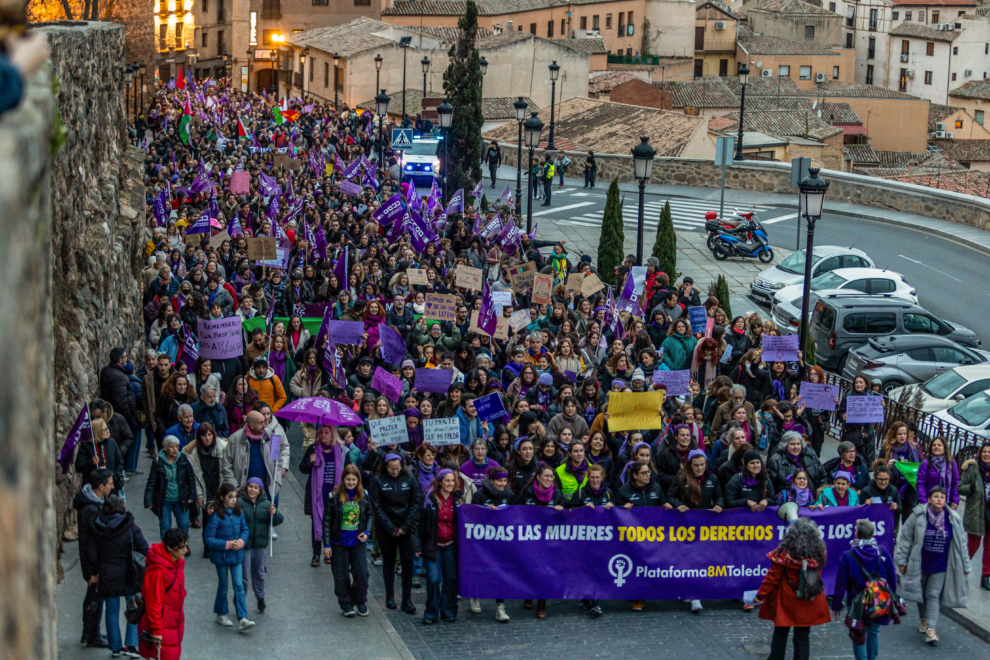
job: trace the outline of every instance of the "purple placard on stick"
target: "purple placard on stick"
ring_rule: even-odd
[[[835,399],[839,396],[840,387],[836,385],[828,385],[803,381],[800,383],[800,391],[801,401],[805,404],[808,409],[827,411],[833,411],[837,408]]]
[[[304,317],[309,318],[323,318],[327,309],[330,304],[328,303],[314,303],[304,305]]]
[[[241,327],[242,319],[237,315],[220,319],[198,319],[199,353],[202,358],[213,359],[225,359],[242,355],[244,348]]]
[[[474,402],[478,414],[478,418],[482,421],[493,421],[505,418],[507,421],[509,417],[507,413],[500,395],[497,391],[492,393],[475,399]]]
[[[577,378],[577,373],[573,371],[566,370],[562,372],[565,377],[571,382],[576,382]]]
[[[880,396],[864,395],[860,396],[856,395],[846,397],[846,414],[848,423],[856,423],[867,424],[884,422],[884,397]]]
[[[271,435],[271,446],[270,451],[269,460],[275,461],[279,461],[281,442],[282,438],[278,435]]]
[[[401,397],[402,387],[402,381],[380,367],[376,367],[372,380],[371,387],[392,401],[397,403]]]
[[[349,321],[331,320],[327,322],[327,329],[336,344],[353,345],[361,344],[363,340],[364,328],[363,322],[357,321]]]
[[[419,392],[446,394],[452,382],[453,376],[452,370],[440,369],[421,369],[417,368],[415,376],[414,387]]]
[[[690,393],[690,370],[666,371],[658,369],[653,373],[653,384],[662,384],[666,386],[666,396],[678,396],[685,395]]]
[[[385,324],[379,324],[379,333],[381,341],[381,351],[383,359],[390,364],[399,364],[402,360],[406,353],[405,343],[399,331],[392,327]]]
[[[763,360],[769,363],[777,361],[797,361],[798,357],[797,353],[799,344],[799,335],[776,336],[768,335],[762,338]]]
[[[349,181],[342,181],[340,184],[339,189],[341,193],[349,196],[358,197],[361,195],[362,187]]]

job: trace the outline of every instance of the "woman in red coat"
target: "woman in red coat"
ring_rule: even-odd
[[[791,627],[794,627],[794,660],[808,660],[810,653],[809,642],[810,626],[828,624],[830,620],[828,605],[821,583],[820,575],[826,560],[826,548],[819,534],[817,525],[810,518],[799,518],[789,528],[780,545],[767,555],[772,564],[757,594],[757,600],[760,604],[759,618],[772,621],[775,627],[768,660],[784,660],[787,640]],[[805,559],[809,573],[815,571],[819,575],[817,594],[812,598],[799,598],[796,593],[799,585],[799,578]]]
[[[184,602],[186,595],[184,584],[184,558],[188,550],[188,535],[181,530],[173,528],[166,532],[162,543],[152,545],[146,557],[146,568],[142,591],[145,604],[145,613],[139,625],[139,650],[142,658],[158,660],[179,660],[181,656],[181,647],[184,631]]]

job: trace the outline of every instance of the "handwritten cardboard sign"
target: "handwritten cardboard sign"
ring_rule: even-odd
[[[658,369],[653,372],[653,380],[654,384],[662,384],[666,386],[666,396],[678,396],[685,395],[690,393],[690,370],[667,371]]]
[[[457,298],[452,295],[448,295],[429,293],[426,296],[424,317],[431,320],[448,321],[454,321],[456,318],[456,309],[458,302]]]
[[[492,393],[475,399],[474,403],[478,413],[478,418],[482,421],[496,421],[504,418],[507,422],[509,418],[500,395],[497,391]]]
[[[539,272],[536,263],[532,262],[526,262],[508,268],[509,279],[513,290],[518,293],[524,292],[532,288],[535,275]]]
[[[797,361],[798,357],[799,335],[793,335],[779,336],[767,335],[762,338],[763,356],[763,360],[769,363],[776,361]]]
[[[585,278],[585,273],[571,273],[568,277],[565,283],[565,291],[568,296],[575,294],[580,294],[582,290],[582,284]]]
[[[376,367],[371,384],[371,388],[379,392],[392,401],[397,403],[401,397],[402,387],[402,381],[380,367]]]
[[[455,285],[461,287],[473,290],[480,291],[482,287],[482,280],[483,274],[481,269],[460,265],[455,272]]]
[[[446,394],[452,382],[453,376],[453,371],[445,369],[421,369],[417,368],[414,383],[414,388],[417,392]]]
[[[707,315],[704,306],[694,306],[687,309],[689,321],[691,326],[691,333],[694,334],[703,333],[706,328],[706,323]]]
[[[582,282],[580,291],[582,296],[589,297],[601,289],[605,288],[605,284],[593,273],[588,273]]]
[[[277,256],[276,247],[277,249],[277,240],[273,237],[263,237],[261,238],[247,238],[248,258],[252,260],[262,260],[275,259]]]
[[[426,269],[408,269],[406,273],[408,277],[410,285],[429,285]]]
[[[460,444],[460,437],[459,420],[456,416],[451,418],[443,418],[423,420],[424,440],[427,444],[434,446],[447,446]]]
[[[393,445],[405,443],[409,441],[407,424],[405,416],[401,415],[382,419],[369,420],[371,438],[380,446]]]
[[[210,239],[210,246],[217,250],[221,246],[223,242],[231,240],[231,238],[227,230],[225,229]]]
[[[666,394],[662,391],[655,392],[613,392],[609,394],[608,411],[610,416],[608,424],[610,431],[654,429],[664,429],[663,413],[662,409]]]
[[[531,320],[530,309],[523,309],[513,313],[509,319],[509,323],[510,327],[518,332],[527,326]]]
[[[553,276],[549,274],[536,274],[534,278],[532,297],[533,302],[537,304],[550,304],[551,298],[553,283]]]
[[[509,323],[509,319],[499,316],[497,319],[497,325],[494,338],[504,340],[508,338],[509,331],[510,327]],[[487,336],[491,336],[478,326],[478,311],[472,311],[470,319],[469,332],[473,332]]]
[[[242,355],[244,349],[241,324],[243,320],[237,315],[220,319],[197,319],[200,357],[212,359],[225,359]]]
[[[239,193],[250,194],[250,173],[245,171],[232,173],[230,183],[230,191],[235,194]]]

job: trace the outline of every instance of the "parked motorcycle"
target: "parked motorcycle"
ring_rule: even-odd
[[[716,260],[723,261],[732,256],[748,258],[757,258],[762,263],[768,264],[774,260],[774,254],[769,245],[766,231],[753,212],[741,213],[746,221],[730,233],[721,232],[714,238],[712,250]]]
[[[707,246],[709,250],[713,250],[716,238],[721,233],[731,234],[737,233],[746,222],[741,219],[718,219],[718,215],[715,211],[710,211],[705,213],[705,231],[708,233]]]

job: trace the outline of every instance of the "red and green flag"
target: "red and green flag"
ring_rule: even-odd
[[[241,119],[239,117],[238,122],[238,138],[247,140],[250,136],[245,127]]]
[[[187,97],[182,116],[181,115],[179,127],[179,136],[184,144],[188,145],[190,140],[190,126],[192,119],[192,113],[190,103],[188,97]]]
[[[299,118],[300,112],[296,110],[282,110],[276,106],[273,110],[276,125],[281,125],[287,122],[294,122]]]

